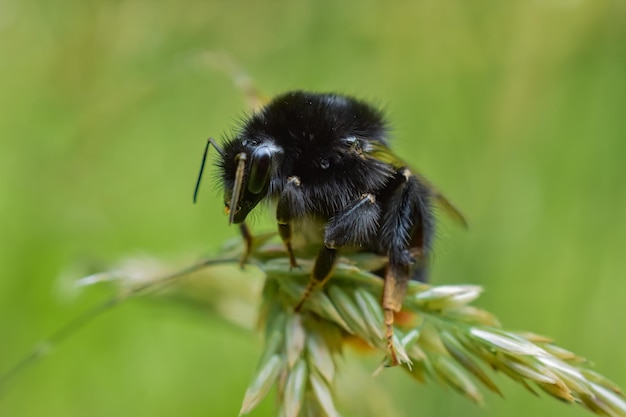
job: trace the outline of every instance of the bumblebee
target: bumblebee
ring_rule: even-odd
[[[387,267],[377,273],[384,279],[382,304],[385,314],[386,337],[392,363],[397,364],[392,342],[394,314],[400,311],[409,279],[425,281],[428,258],[432,245],[435,222],[433,206],[437,202],[464,224],[463,216],[440,193],[391,151],[388,142],[388,125],[381,111],[365,102],[345,95],[292,91],[278,96],[250,116],[236,133],[225,141],[222,148],[211,138],[208,142],[194,196],[195,201],[209,144],[213,145],[220,154],[218,165],[220,178],[224,188],[224,202],[230,223],[239,224],[249,252],[252,239],[244,220],[262,200],[275,203],[278,232],[287,250],[291,267],[299,266],[291,243],[295,228],[318,240],[319,248],[308,287],[295,308],[299,311],[312,291],[329,279],[341,250],[352,250],[373,252],[388,257]]]

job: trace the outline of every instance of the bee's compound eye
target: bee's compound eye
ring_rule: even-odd
[[[263,191],[268,181],[271,169],[271,151],[266,147],[257,148],[252,155],[252,158],[250,174],[247,186],[249,193],[258,194]]]

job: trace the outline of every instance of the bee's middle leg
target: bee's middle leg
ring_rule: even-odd
[[[317,255],[311,277],[307,286],[300,300],[295,307],[295,311],[300,311],[303,305],[316,287],[324,284],[328,279],[333,271],[337,255],[337,250],[335,249],[324,246]]]
[[[375,231],[380,211],[373,194],[364,194],[344,210],[331,218],[325,228],[324,246],[319,252],[316,258],[311,278],[303,295],[296,307],[296,311],[300,310],[304,303],[308,299],[315,288],[322,285],[330,278],[337,259],[338,249],[348,246],[358,246],[366,243]]]

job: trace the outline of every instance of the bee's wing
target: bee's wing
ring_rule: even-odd
[[[420,174],[416,172],[412,171],[412,173],[420,179],[421,183],[425,185],[431,192],[431,196],[439,207],[454,221],[456,222],[466,229],[468,228],[468,223],[465,217],[457,207],[451,202],[435,187],[426,179]]]
[[[424,186],[428,188],[435,203],[453,220],[465,228],[468,229],[468,223],[466,219],[459,209],[452,203],[434,186],[422,175],[410,167],[412,174],[416,176]],[[380,143],[370,143],[372,147],[372,152],[369,153],[375,158],[392,166],[397,169],[404,167],[409,167],[409,165],[399,157],[390,149],[385,145],[379,142]]]

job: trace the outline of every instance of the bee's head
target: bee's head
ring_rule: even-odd
[[[227,144],[224,150],[221,166],[224,186],[224,198],[225,206],[229,215],[229,223],[241,224],[261,200],[267,196],[269,185],[274,163],[274,159],[277,149],[271,142],[255,140],[236,140]]]

